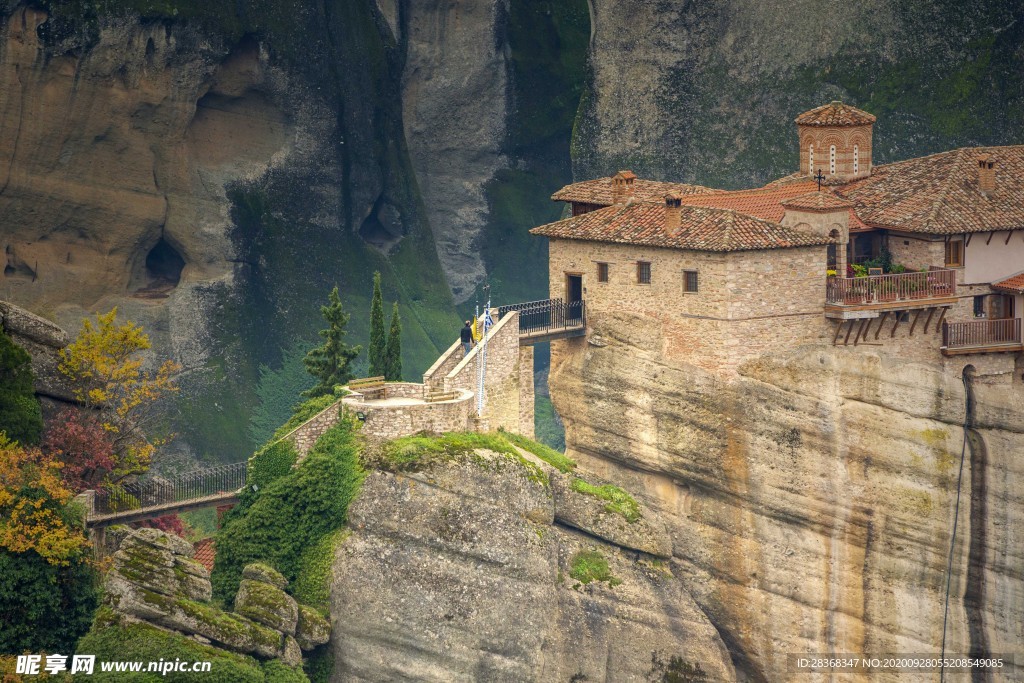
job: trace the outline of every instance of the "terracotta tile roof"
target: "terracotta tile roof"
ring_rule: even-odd
[[[838,196],[831,192],[823,192],[818,190],[789,199],[785,199],[780,203],[783,207],[801,210],[826,212],[852,208],[853,203]]]
[[[632,202],[608,207],[532,229],[531,234],[557,238],[641,245],[702,251],[725,252],[749,250],[775,249],[829,244],[830,239],[790,229],[776,223],[730,210],[683,205],[680,210],[681,230],[671,232],[665,228],[665,202]]]
[[[992,283],[991,287],[994,289],[1019,294],[1024,294],[1024,271],[1021,272],[997,282]]]
[[[933,155],[874,167],[871,176],[835,189],[838,193],[854,202],[857,215],[869,225],[911,232],[938,234],[952,234],[1024,228],[1024,145],[999,147],[963,148]],[[984,154],[990,154],[995,160],[996,190],[989,196],[982,194],[978,186],[978,157]]]
[[[213,570],[216,549],[214,539],[211,537],[199,541],[194,544],[194,551],[195,549],[194,559],[204,565],[209,571]]]
[[[876,122],[876,117],[869,113],[838,101],[834,101],[826,105],[821,106],[806,112],[797,117],[795,121],[798,125],[809,126],[856,126],[870,124]]]
[[[782,184],[771,184],[759,189],[726,192],[710,195],[694,195],[683,197],[682,202],[687,205],[713,207],[733,210],[773,222],[780,222],[785,214],[784,202],[813,193],[817,194],[817,182],[809,179],[804,179]],[[858,217],[852,208],[849,208],[849,227],[854,230],[868,228]]]
[[[612,177],[605,177],[571,184],[564,187],[552,195],[552,199],[556,201],[588,203],[606,206],[612,205],[613,188]],[[663,198],[666,194],[673,193],[681,196],[704,193],[718,193],[723,191],[696,185],[656,181],[637,178],[633,183],[633,197],[639,201],[648,201]]]

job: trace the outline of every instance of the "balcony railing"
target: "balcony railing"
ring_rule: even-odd
[[[956,271],[947,269],[938,269],[925,272],[912,272],[896,274],[848,278],[844,277],[831,277],[827,279],[826,300],[829,305],[852,306],[873,305],[907,301],[911,302],[923,299],[953,297],[956,292]]]
[[[1005,346],[1020,346],[1022,342],[1022,322],[1021,318],[943,323],[943,338],[942,347],[948,349],[960,349],[981,348]]]
[[[521,336],[556,332],[586,327],[586,313],[585,302],[581,300],[577,301],[566,302],[561,299],[549,299],[499,307],[499,315],[503,317],[508,312],[514,310],[519,312],[519,332]]]

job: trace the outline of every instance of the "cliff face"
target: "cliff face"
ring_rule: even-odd
[[[957,2],[882,0],[835,6],[804,0],[793,2],[716,1],[696,3],[623,3],[612,0],[593,1],[589,80],[572,144],[576,180],[610,174],[629,167],[642,176],[728,187],[748,186],[792,171],[797,165],[793,116],[833,99],[843,99],[878,116],[885,125],[875,126],[874,160],[881,163],[927,154],[957,146],[1019,142],[1024,118],[1024,86],[1018,76],[1024,62],[1024,17],[1019,3],[1008,0],[964,6]]]
[[[252,451],[246,428],[250,411],[259,404],[260,364],[279,368],[282,352],[317,338],[319,305],[332,285],[340,284],[348,309],[367,310],[372,270],[383,271],[389,297],[402,301],[407,365],[426,367],[456,328],[450,297],[422,210],[402,134],[396,49],[381,14],[369,3],[312,3],[297,11],[278,6],[183,2],[167,16],[108,5],[101,16],[81,3],[11,4],[0,16],[0,227],[6,257],[0,292],[6,298],[76,331],[83,315],[112,307],[146,327],[158,356],[176,358],[185,368],[182,397],[175,409],[181,441],[207,457],[235,460]],[[365,336],[366,316],[355,317],[350,332]]]
[[[349,510],[351,532],[336,553],[331,591],[333,681],[406,680],[431,681],[474,680],[505,681],[673,681],[698,668],[714,681],[736,680],[724,643],[665,562],[652,553],[664,553],[667,540],[659,516],[643,505],[640,519],[630,523],[605,508],[604,502],[568,488],[569,477],[483,448],[413,473],[371,473]],[[581,555],[594,567],[603,564],[604,572],[581,573]]]
[[[551,395],[566,424],[567,451],[584,467],[656,497],[673,533],[675,558],[671,566],[728,643],[738,669],[753,680],[788,680],[788,653],[938,653],[942,636],[948,558],[955,511],[967,399],[961,371],[965,361],[910,362],[881,348],[851,350],[822,345],[798,348],[748,361],[733,378],[715,375],[664,353],[657,326],[624,314],[593,322],[601,347],[584,340],[558,343],[552,354]],[[1021,520],[1024,515],[1024,425],[1020,361],[1008,355],[974,359],[972,425],[967,437],[949,606],[946,653],[1010,651],[1020,639],[1024,613]],[[1009,670],[1005,680],[1021,680],[1022,670]]]

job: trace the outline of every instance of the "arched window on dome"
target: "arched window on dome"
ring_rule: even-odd
[[[855,175],[859,174],[859,145],[855,144],[853,148],[853,171]]]
[[[809,161],[808,168],[808,175],[814,175],[814,145],[813,143],[809,145],[809,153],[808,157]]]
[[[835,175],[836,171],[836,149],[835,145],[830,145],[830,175]]]

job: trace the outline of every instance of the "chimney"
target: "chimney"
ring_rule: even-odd
[[[979,167],[978,172],[978,184],[980,192],[987,197],[994,193],[996,188],[995,167],[995,160],[990,154],[981,154],[978,158],[978,163]]]
[[[674,234],[680,230],[681,224],[681,197],[671,193],[664,196],[665,204],[665,229],[668,234]]]
[[[613,187],[613,194],[612,199],[614,204],[618,204],[625,203],[627,199],[633,196],[635,175],[632,171],[626,170],[622,170],[612,177]]]

